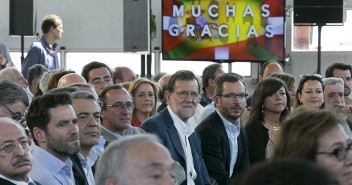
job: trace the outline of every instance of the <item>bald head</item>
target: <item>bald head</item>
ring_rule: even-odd
[[[60,78],[60,80],[58,82],[58,88],[67,87],[73,84],[78,83],[87,83],[85,79],[80,75],[76,73],[69,73],[71,74],[67,74]]]
[[[161,86],[161,88],[166,85],[167,85],[169,80],[171,76],[172,75],[165,75],[161,77],[158,82],[160,88]]]
[[[274,73],[282,73],[283,71],[282,67],[281,66],[278,62],[270,61],[265,65],[263,65],[263,68],[261,72],[261,75],[259,75],[259,81],[261,81],[265,78],[269,76]]]
[[[115,67],[113,73],[113,83],[115,84],[119,84],[125,82],[131,82],[138,78],[138,77],[130,68],[123,66],[119,66],[121,67]]]

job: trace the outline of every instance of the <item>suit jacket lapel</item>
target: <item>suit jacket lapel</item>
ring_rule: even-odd
[[[164,109],[165,113],[164,116],[165,122],[168,128],[167,131],[176,151],[186,160],[182,144],[181,143],[179,135],[177,130],[175,126],[174,125],[173,121],[169,112],[167,108]]]

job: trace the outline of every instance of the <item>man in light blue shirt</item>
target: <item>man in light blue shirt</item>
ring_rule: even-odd
[[[198,131],[201,138],[201,145],[203,157],[210,177],[214,178],[219,185],[224,185],[231,184],[237,175],[249,167],[248,144],[247,135],[245,129],[240,123],[240,118],[246,106],[246,99],[247,95],[245,87],[242,81],[241,82],[242,77],[236,74],[226,73],[216,78],[215,85],[215,90],[214,103],[216,110],[203,120],[196,129]]]
[[[81,149],[79,153],[70,156],[70,157],[74,164],[73,167],[73,171],[75,178],[76,184],[78,184],[83,175],[84,182],[88,185],[95,185],[95,182],[92,168],[98,158],[101,154],[101,151],[98,146],[101,132],[100,115],[101,108],[99,106],[96,98],[92,93],[81,91],[76,92],[72,93],[72,98],[73,100],[72,105],[75,111],[78,121],[79,132],[80,138],[80,147]]]
[[[32,146],[33,160],[33,166],[30,172],[30,176],[35,180],[42,184],[59,185],[75,185],[72,167],[72,162],[69,158],[70,155],[80,152],[80,146],[77,119],[76,115],[72,106],[71,107],[72,102],[70,94],[64,93],[49,93],[34,99],[29,108],[27,116],[26,115],[27,124],[33,137],[34,145]]]

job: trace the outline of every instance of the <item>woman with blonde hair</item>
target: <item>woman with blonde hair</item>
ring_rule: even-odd
[[[147,79],[143,78],[141,78],[132,82],[129,86],[128,90],[134,100],[135,108],[133,111],[131,124],[136,127],[139,127],[145,119],[151,116],[156,114],[157,91],[156,85],[151,81]]]

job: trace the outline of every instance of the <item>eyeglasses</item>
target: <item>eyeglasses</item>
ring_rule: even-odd
[[[346,159],[348,153],[352,148],[352,140],[348,140],[347,145],[347,147],[341,147],[337,148],[330,152],[325,152],[327,151],[321,152],[317,152],[317,154],[324,154],[336,157],[338,160],[342,161]]]
[[[19,146],[23,149],[28,149],[29,147],[29,143],[27,139],[24,139],[24,140],[12,142],[6,143],[0,146],[0,150],[4,153],[11,153],[15,151],[13,150],[15,150],[17,146]]]
[[[117,103],[110,105],[106,105],[106,107],[112,107],[119,111],[121,111],[125,108],[129,110],[133,110],[134,108],[134,104],[130,102],[125,103],[127,104],[120,103],[122,102],[117,102]]]
[[[179,98],[186,99],[190,93],[190,95],[193,100],[198,100],[199,98],[199,93],[197,92],[192,92],[183,91],[179,92],[173,92],[178,95]]]
[[[24,120],[24,116],[22,116],[22,114],[18,112],[13,112],[10,108],[5,105],[2,105],[11,113],[12,119],[13,119],[17,121],[22,122]]]
[[[240,100],[242,100],[248,97],[248,94],[246,93],[234,94],[236,93],[228,93],[230,94],[218,95],[222,97],[223,97],[228,100],[235,100],[237,96]]]

